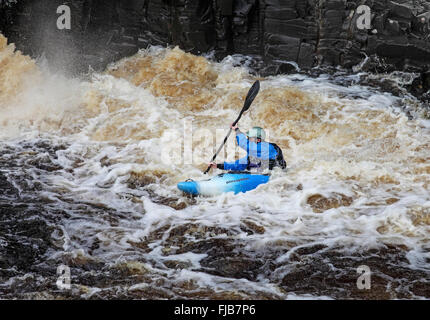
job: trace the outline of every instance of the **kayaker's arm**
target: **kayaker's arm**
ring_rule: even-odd
[[[246,169],[248,165],[248,160],[247,156],[232,162],[224,162],[222,165],[222,169],[224,170],[241,171],[246,170]],[[216,166],[219,168],[221,168],[217,166],[219,165]]]
[[[215,168],[222,170],[226,170],[241,171],[246,169],[247,165],[246,163],[240,163],[247,160],[244,158],[230,163],[228,162],[221,163],[215,164],[217,163],[212,162],[209,164],[212,169],[216,169]]]

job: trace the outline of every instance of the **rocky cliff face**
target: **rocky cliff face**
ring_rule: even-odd
[[[294,62],[303,69],[319,66],[340,66],[351,68],[359,64],[367,57],[371,57],[361,66],[371,70],[402,70],[423,72],[430,68],[430,1],[416,0],[193,0],[124,0],[120,1],[90,0],[27,0],[3,1],[1,5],[0,26],[2,32],[24,52],[36,56],[44,53],[47,58],[60,67],[81,71],[87,70],[89,65],[96,69],[102,68],[109,62],[134,53],[139,49],[152,45],[178,45],[183,49],[197,54],[212,51],[218,59],[230,54],[242,54],[254,57],[254,67],[263,74],[273,74],[287,72],[294,68],[290,62]],[[64,3],[71,8],[71,30],[58,30],[56,23],[59,16],[56,9]],[[359,29],[357,21],[363,15],[356,9],[363,4],[370,8],[371,24],[365,29]]]

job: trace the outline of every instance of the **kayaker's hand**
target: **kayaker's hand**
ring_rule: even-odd
[[[214,162],[210,162],[209,165],[212,169],[216,169],[217,168],[217,164]]]
[[[237,124],[233,126],[233,122],[230,127],[231,127],[231,129],[235,131],[237,128],[238,130],[238,125]]]

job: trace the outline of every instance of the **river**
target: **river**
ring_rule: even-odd
[[[312,77],[302,73],[264,77],[256,76],[243,56],[229,56],[220,62],[186,53],[177,48],[152,47],[115,63],[101,73],[93,72],[80,79],[50,72],[44,63],[22,55],[0,35],[0,297],[8,299],[409,299],[430,298],[430,124],[419,101],[409,95],[397,96],[363,83],[364,72],[322,74]],[[202,172],[242,107],[247,92],[257,78],[262,90],[238,124],[243,131],[255,126],[265,127],[269,139],[282,148],[288,168],[287,172],[275,169],[269,182],[249,192],[236,195],[228,193],[212,197],[187,197],[176,188],[176,183],[189,179],[206,179]],[[233,160],[243,155],[230,137],[225,152],[216,161]],[[70,272],[70,286],[65,289],[57,284],[59,267]],[[383,76],[401,84],[408,75],[395,73]],[[367,275],[369,288],[360,287],[360,277]]]

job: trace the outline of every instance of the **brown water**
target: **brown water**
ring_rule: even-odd
[[[357,83],[358,75],[312,78],[299,74],[259,78],[252,76],[246,66],[238,66],[234,56],[218,63],[174,49],[154,47],[110,66],[104,73],[95,73],[86,81],[50,73],[33,60],[20,54],[0,36],[0,231],[0,295],[7,298],[128,298],[159,299],[163,298],[244,299],[331,298],[430,298],[430,195],[430,123],[421,116],[419,103],[411,98],[400,98]],[[282,147],[288,166],[288,173],[275,170],[269,183],[245,194],[190,198],[179,192],[175,184],[188,178],[204,179],[202,172],[240,110],[249,88],[257,78],[261,81],[261,89],[251,108],[239,122],[243,131],[256,125],[266,128],[270,140]],[[57,268],[61,263],[71,268],[71,290],[61,290],[56,286]],[[357,287],[357,267],[367,265],[371,272],[371,288],[365,291]],[[243,155],[230,137],[224,159],[231,160]],[[404,108],[415,111],[412,121],[403,113]]]

